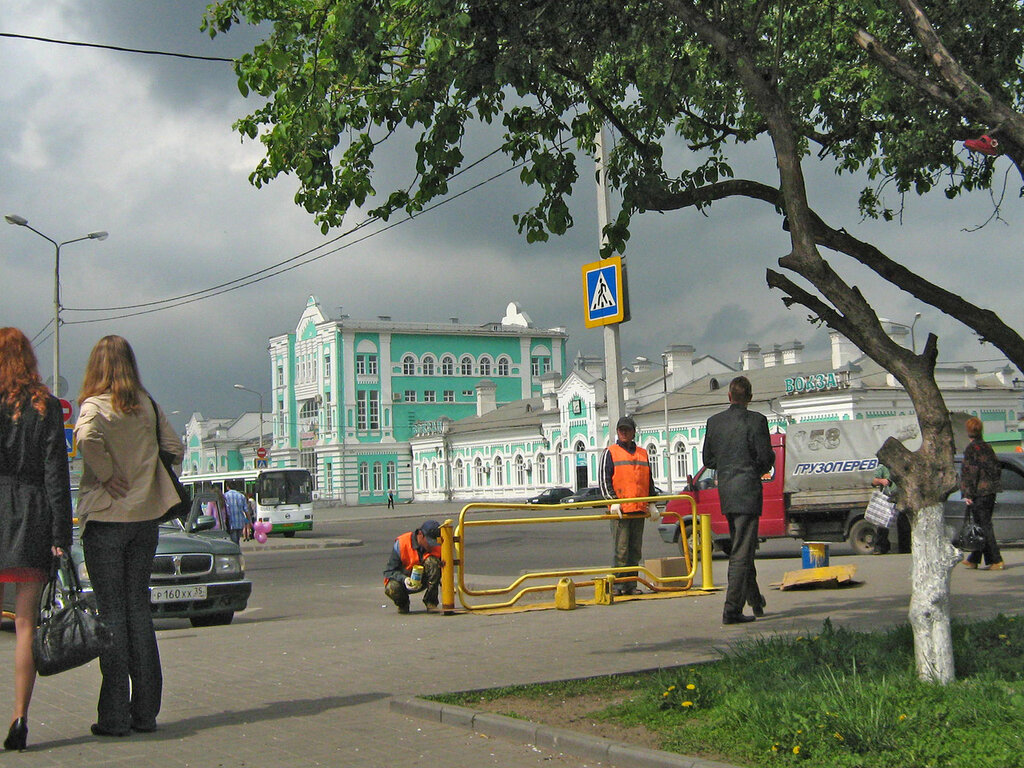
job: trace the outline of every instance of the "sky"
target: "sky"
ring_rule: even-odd
[[[106,334],[124,335],[136,350],[144,383],[180,430],[193,412],[227,418],[258,407],[256,396],[232,388],[236,382],[270,397],[269,337],[293,331],[309,295],[317,296],[326,314],[364,320],[387,314],[397,321],[485,323],[500,320],[509,301],[517,301],[538,327],[567,327],[569,354],[603,355],[603,332],[584,328],[580,266],[598,259],[597,191],[586,165],[573,198],[574,229],[545,243],[528,244],[511,219],[537,198],[513,170],[417,218],[356,241],[381,226],[338,238],[364,217],[354,210],[343,228],[323,236],[310,215],[293,203],[295,181],[285,176],[258,190],[247,179],[261,156],[261,144],[239,138],[231,123],[259,106],[239,94],[231,64],[0,38],[0,214],[16,214],[59,243],[106,229],[108,240],[75,242],[61,248],[61,374],[77,396],[86,359],[94,341]],[[626,253],[632,320],[620,327],[624,363],[642,355],[656,361],[669,344],[687,344],[729,363],[750,342],[764,347],[801,340],[805,359],[827,358],[827,329],[808,324],[806,309],[785,309],[779,292],[766,289],[764,274],[790,247],[777,215],[762,204],[728,201],[703,214],[688,211],[637,217]],[[997,312],[1009,325],[1023,329],[1021,205],[1012,171],[1002,219],[977,230],[993,210],[987,192],[950,203],[940,194],[907,199],[899,222],[861,222],[855,206],[864,178],[841,176],[807,163],[811,203],[829,221],[874,244],[929,279]],[[198,29],[206,3],[190,0],[0,0],[0,32],[229,59],[252,49],[261,31],[240,26],[212,40]],[[52,374],[53,246],[29,230],[0,223],[0,325],[15,325],[34,338],[43,376]],[[929,332],[938,334],[940,362],[963,361],[991,371],[1005,358],[959,324],[837,256],[833,266],[865,293],[883,317],[909,324],[921,312],[914,332],[919,347]],[[83,311],[156,302],[218,286],[311,251],[322,257],[277,276],[202,300],[169,302],[161,311],[126,316],[137,310]],[[732,165],[748,177],[778,184],[769,146],[742,147]],[[411,176],[409,158],[398,148],[382,159],[377,189],[385,193]],[[452,184],[453,195],[509,169],[510,162],[498,154]],[[467,137],[465,155],[473,161],[497,147],[498,133],[482,127]],[[669,155],[684,164],[688,150],[673,146]],[[998,177],[1011,166],[1000,159]]]

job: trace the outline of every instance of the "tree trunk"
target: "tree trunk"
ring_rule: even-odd
[[[951,544],[945,530],[942,504],[933,504],[918,511],[913,522],[912,533],[912,561],[911,574],[912,588],[909,617],[914,636],[916,668],[920,679],[931,682],[946,684],[954,680],[955,674],[950,623],[950,575],[954,566],[959,562],[960,554]]]

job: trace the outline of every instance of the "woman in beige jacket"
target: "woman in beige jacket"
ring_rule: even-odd
[[[100,613],[113,631],[115,642],[100,658],[102,681],[98,705],[98,720],[91,729],[97,736],[126,736],[133,730],[146,732],[155,730],[162,694],[162,673],[149,599],[149,582],[157,543],[159,518],[179,500],[176,491],[159,459],[158,448],[169,451],[180,461],[184,451],[170,423],[142,386],[134,353],[125,338],[109,335],[98,342],[90,354],[79,399],[81,412],[74,431],[84,463],[78,512],[86,564]],[[160,425],[161,445],[157,445],[157,419]]]

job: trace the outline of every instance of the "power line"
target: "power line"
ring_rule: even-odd
[[[164,51],[141,49],[110,45],[57,39],[38,36],[0,32],[0,37],[28,40],[68,46],[92,48],[109,50],[146,55],[159,56],[205,61],[234,63],[235,59],[230,58],[196,55]]]

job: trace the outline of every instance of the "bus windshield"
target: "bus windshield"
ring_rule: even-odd
[[[309,472],[304,470],[291,471],[287,470],[279,471],[264,471],[260,476],[258,492],[258,501],[261,505],[274,506],[285,504],[309,504],[312,500],[312,481]]]

